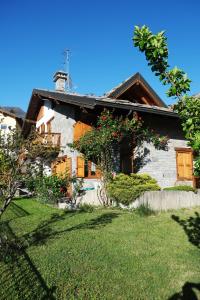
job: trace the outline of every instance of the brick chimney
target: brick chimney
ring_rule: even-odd
[[[57,71],[54,75],[53,80],[55,83],[55,89],[56,91],[65,92],[66,84],[66,83],[68,79],[68,74],[66,72],[62,71]]]

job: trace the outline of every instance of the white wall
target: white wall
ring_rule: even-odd
[[[48,100],[45,100],[44,103],[44,115],[40,120],[36,122],[36,128],[40,127],[43,123],[44,124],[46,125],[50,119],[51,120],[54,116],[54,110],[50,107],[52,107],[52,103]],[[47,131],[47,128],[45,128],[45,131]]]

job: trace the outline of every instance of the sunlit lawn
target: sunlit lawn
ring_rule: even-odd
[[[117,209],[98,209],[91,213],[74,213],[64,212],[41,204],[33,200],[16,200],[4,217],[4,221],[0,229],[6,231],[10,239],[19,239],[19,247],[10,251],[4,263],[0,261],[0,299],[21,299],[154,299],[188,299],[179,297],[183,287],[184,295],[195,293],[196,297],[200,299],[199,287],[200,279],[200,216],[194,212],[200,213],[200,209],[175,211],[146,217],[142,217],[136,213],[125,212]],[[180,224],[172,214],[187,220],[190,216],[195,217],[188,223]],[[23,247],[19,249],[22,243]]]

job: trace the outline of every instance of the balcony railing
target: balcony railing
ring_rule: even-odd
[[[40,133],[39,136],[38,140],[41,144],[49,146],[60,147],[61,134],[59,133]]]

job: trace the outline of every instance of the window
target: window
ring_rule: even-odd
[[[99,169],[97,169],[95,164],[94,163],[90,161],[84,160],[84,158],[80,156],[81,157],[77,157],[77,177],[92,178],[100,178],[101,174]]]
[[[8,125],[4,124],[0,124],[0,128],[1,130],[5,130],[8,129]]]

